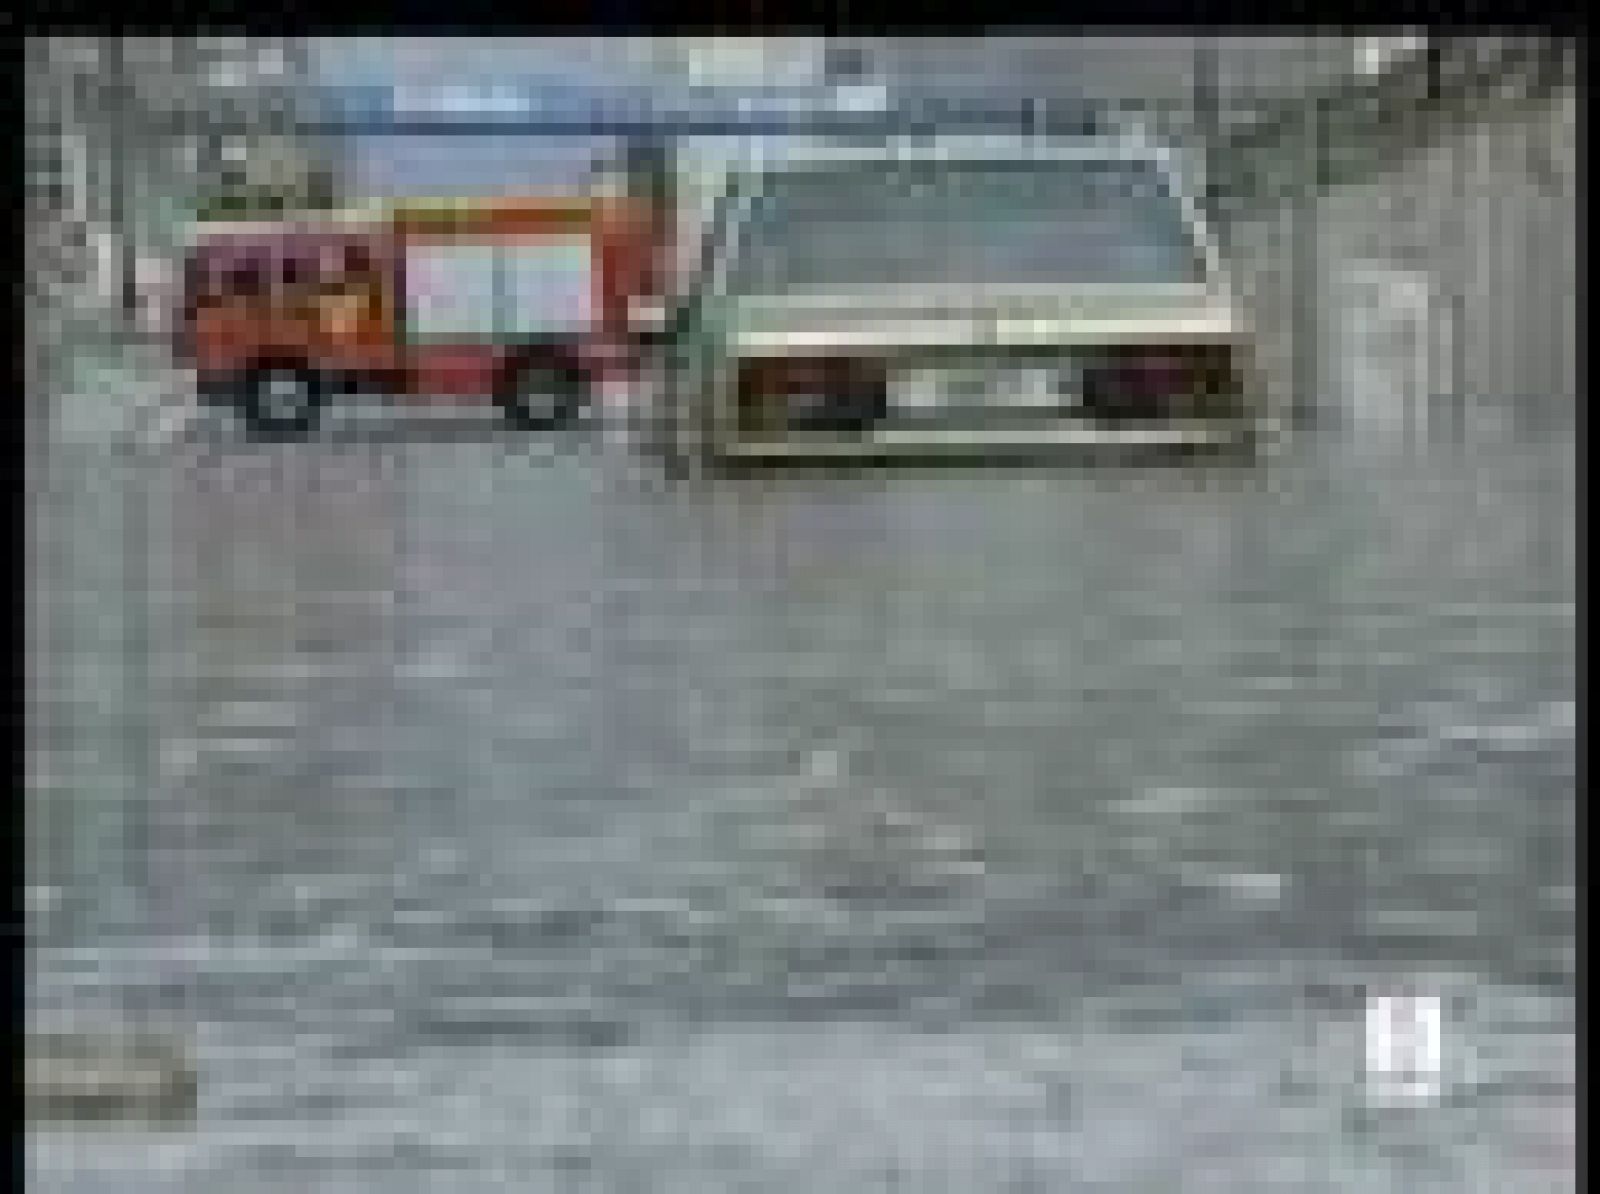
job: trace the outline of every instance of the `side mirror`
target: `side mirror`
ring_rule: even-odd
[[[649,331],[660,330],[667,325],[670,313],[667,303],[658,299],[645,299],[636,301],[631,308],[630,314],[633,325],[641,331]]]
[[[631,333],[639,342],[647,346],[659,345],[669,337],[672,325],[672,309],[667,302],[652,299],[639,301],[630,306],[629,319]]]

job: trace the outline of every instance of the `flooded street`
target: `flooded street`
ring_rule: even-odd
[[[1568,35],[1333,28],[1292,36],[616,37],[48,37],[28,39],[26,1039],[27,1181],[44,1194],[734,1194],[1565,1194],[1576,1190],[1578,303],[1580,74]],[[637,450],[653,395],[618,367],[638,350],[691,367],[670,391],[690,414],[720,353],[762,360],[753,393],[861,407],[862,379],[927,356],[955,361],[972,343],[1038,349],[1027,385],[954,387],[974,409],[1073,395],[1137,399],[1185,398],[1175,347],[1225,339],[1272,432],[1258,458],[1158,464],[906,467],[679,478]],[[197,375],[301,382],[275,423],[287,437],[335,379],[480,392],[479,402],[341,403],[305,442],[267,442],[196,400]],[[507,430],[483,396],[537,398],[606,378],[588,425],[545,436]],[[1166,175],[1052,193],[1019,184],[1035,143],[1061,162],[1161,160]],[[875,161],[865,185],[773,186],[815,148]],[[952,190],[945,132],[989,163]],[[1094,366],[1042,376],[1043,350],[1066,347]]]
[[[1323,424],[1258,464],[1128,469],[898,470],[668,484],[619,448],[508,437],[489,420],[447,435],[405,419],[303,445],[256,445],[212,429],[128,468],[148,603],[104,587],[86,621],[148,648],[143,694],[33,812],[31,1015],[113,1016],[176,1027],[193,1044],[200,1072],[198,1121],[168,1130],[38,1129],[29,1136],[29,1177],[42,1190],[1465,1191],[1574,1189],[1575,435],[1569,407],[1482,403],[1428,433]],[[1443,1097],[1401,1110],[1374,1107],[1362,1080],[1362,1019],[1369,994],[1409,986],[1443,1000]],[[95,769],[123,780],[121,805],[83,798]]]

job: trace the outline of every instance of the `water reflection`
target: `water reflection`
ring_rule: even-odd
[[[201,1026],[207,1112],[188,1171],[268,1174],[293,1155],[306,1176],[344,1162],[397,1189],[455,1166],[555,1173],[574,1156],[614,1176],[659,1169],[709,1183],[721,1162],[638,1130],[601,1143],[564,1118],[511,1127],[511,1111],[569,1097],[633,1124],[648,1110],[699,1099],[727,1133],[733,1104],[753,1106],[749,1164],[777,1172],[778,1125],[793,1122],[805,1173],[847,1190],[875,1181],[823,1142],[854,1139],[866,1156],[912,1125],[893,1104],[937,1080],[962,1093],[917,1104],[940,1134],[1021,1181],[1061,1176],[1072,1154],[1104,1174],[1171,1173],[1223,1139],[1235,1157],[1346,1155],[1348,1163],[1420,1189],[1476,1172],[1559,1171],[1569,1108],[1573,903],[1575,468],[1571,438],[1520,420],[1486,435],[1375,453],[1361,436],[1323,428],[1257,468],[894,472],[761,478],[683,487],[641,483],[637,460],[509,453],[496,441],[189,447],[150,489],[171,521],[172,591],[155,673],[166,678],[165,789],[145,792],[154,918],[143,936],[64,935],[39,944],[32,995],[37,1004],[163,1007]],[[1346,1133],[1365,987],[1410,980],[1451,994],[1450,1040],[1476,1060],[1402,1165]],[[1190,1134],[1155,1143],[1147,1099],[1159,1088]],[[908,1137],[894,1147],[908,1169],[932,1173],[934,1141]],[[317,1127],[383,1115],[384,1133],[323,1138]],[[448,1141],[432,1130],[451,1098],[475,1108]],[[1216,1160],[1216,1188],[1246,1189],[1252,1179]],[[837,1099],[859,1127],[817,1118]]]

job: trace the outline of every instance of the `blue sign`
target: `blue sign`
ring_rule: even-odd
[[[691,87],[672,90],[647,87],[588,89],[527,84],[452,85],[421,88],[408,86],[334,85],[322,87],[313,123],[329,131],[371,134],[429,132],[489,133],[500,132],[589,135],[821,133],[931,129],[936,127],[999,125],[1017,128],[1079,124],[1087,132],[1086,107],[1075,120],[1056,108],[1042,115],[1032,102],[959,97],[903,105],[880,91],[808,89],[757,91]]]

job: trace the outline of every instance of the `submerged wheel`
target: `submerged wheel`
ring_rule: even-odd
[[[505,421],[515,428],[526,430],[553,430],[570,424],[583,410],[589,399],[589,381],[584,371],[574,366],[546,361],[527,361],[508,369],[499,389],[497,400]]]
[[[303,365],[285,364],[270,364],[255,367],[248,371],[241,380],[237,403],[239,413],[251,431],[261,435],[307,434],[316,427],[328,396],[326,380],[315,371]]]

